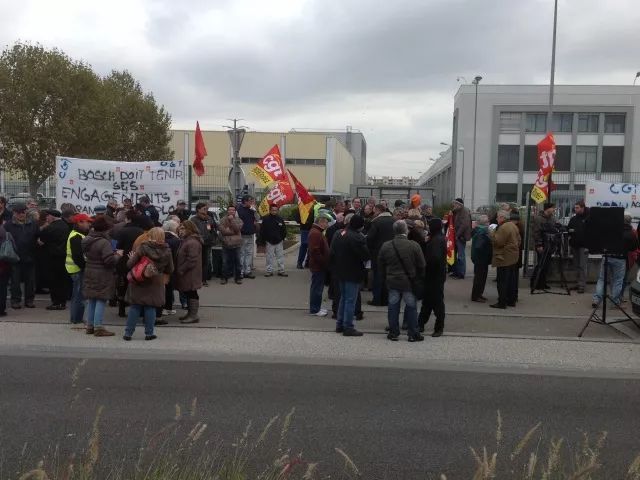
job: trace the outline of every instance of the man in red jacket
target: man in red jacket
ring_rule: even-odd
[[[310,292],[310,314],[314,316],[323,317],[327,315],[327,310],[322,308],[322,299],[326,274],[329,264],[329,258],[330,254],[328,242],[324,232],[330,222],[329,216],[321,213],[316,219],[309,233],[308,240],[308,249],[309,267],[312,273]]]

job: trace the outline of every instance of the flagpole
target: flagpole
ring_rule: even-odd
[[[192,187],[192,176],[191,157],[189,151],[189,132],[185,131],[184,136],[184,159],[187,169],[187,209],[191,211]]]
[[[547,132],[553,132],[553,118],[554,96],[555,77],[556,55],[557,22],[558,10],[558,0],[555,0],[554,5],[553,33],[552,38],[551,72],[550,77],[549,99],[547,119]],[[550,171],[548,179],[547,190],[547,202],[551,202],[551,197],[552,171]]]

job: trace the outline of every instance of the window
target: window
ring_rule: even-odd
[[[499,183],[496,187],[496,195],[495,202],[510,202],[517,203],[517,184],[505,184]]]
[[[571,146],[556,146],[556,150],[555,165],[556,171],[566,172],[570,171],[571,157]]]
[[[289,165],[312,166],[322,166],[326,165],[326,159],[295,159],[285,159],[285,163]]]
[[[528,113],[526,116],[526,133],[546,133],[546,122],[547,114],[543,113],[544,114],[532,113]]]
[[[498,150],[498,171],[519,171],[519,153],[520,149],[519,145],[499,145]]]
[[[576,157],[575,172],[596,172],[597,158],[597,147],[593,146],[576,146]]]
[[[626,117],[624,114],[605,114],[605,133],[625,133],[625,129]]]
[[[261,159],[262,158],[252,157],[242,157],[241,159],[241,163],[244,164],[257,164]],[[233,164],[233,159],[231,159],[231,163]]]
[[[578,133],[598,133],[599,119],[600,114],[579,114]]]
[[[552,131],[560,133],[571,133],[572,131],[573,113],[557,113],[553,115],[553,126]]]
[[[607,147],[603,147],[602,166],[602,172],[623,172],[623,167],[624,147],[616,146]]]
[[[537,146],[528,145],[524,147],[524,160],[523,171],[535,172],[539,171],[539,164],[538,159]]]
[[[500,133],[520,133],[520,128],[521,118],[522,114],[513,112],[500,112]]]

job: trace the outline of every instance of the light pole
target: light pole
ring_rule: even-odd
[[[241,167],[239,153],[246,131],[246,127],[238,127],[237,123],[243,119],[232,119],[233,123],[233,127],[227,126],[233,153],[233,163],[229,178],[233,194],[236,202],[243,189],[245,180],[244,173]]]
[[[475,98],[474,121],[473,148],[472,157],[472,175],[471,198],[471,211],[475,211],[475,176],[476,154],[477,127],[477,119],[478,97],[478,87],[479,83],[483,78],[480,76],[476,76],[473,82],[475,85]]]
[[[636,74],[633,84],[635,87],[637,79],[640,77],[640,72],[639,70]]]
[[[554,103],[555,72],[556,54],[557,23],[558,5],[558,0],[555,0],[554,5],[554,15],[553,28],[552,45],[551,68],[550,80],[549,101],[547,121],[547,132],[552,132],[553,109]],[[551,182],[552,172],[550,172],[548,181],[547,194],[547,201],[551,202]]]
[[[462,155],[462,172],[461,191],[462,198],[464,201],[464,177],[465,157],[465,151],[463,147],[459,147],[458,150]]]

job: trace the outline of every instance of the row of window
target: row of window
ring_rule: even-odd
[[[292,159],[286,158],[286,165],[313,166],[326,166],[326,159]],[[263,158],[254,157],[241,157],[241,164],[256,164]]]
[[[520,133],[520,126],[522,113],[516,112],[501,112],[500,117],[500,133]],[[526,113],[525,124],[526,133],[546,133],[547,129],[547,113]],[[599,133],[599,128],[600,114],[596,113],[580,113],[578,116],[578,133]],[[626,114],[605,114],[604,119],[604,133],[625,133],[626,121]],[[573,130],[573,125],[574,113],[554,113],[552,129],[553,133],[571,133]]]
[[[624,147],[618,146],[603,146],[601,172],[623,172]],[[576,146],[575,172],[596,172],[597,164],[597,146]],[[520,145],[499,145],[498,150],[498,171],[507,171],[511,172],[519,170],[519,163]],[[571,171],[571,146],[556,146],[556,171]],[[524,149],[524,156],[523,171],[527,172],[539,170],[537,146],[527,145]]]

